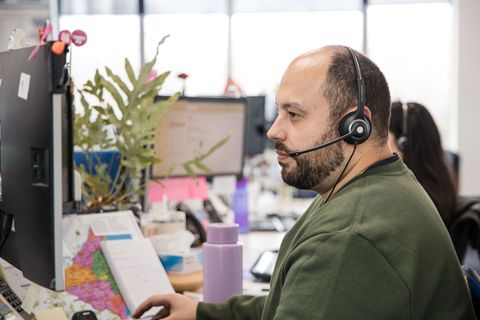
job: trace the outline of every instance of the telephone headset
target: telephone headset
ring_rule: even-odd
[[[330,141],[303,151],[294,151],[287,154],[292,157],[297,157],[303,154],[324,148],[342,140],[349,144],[356,145],[360,144],[367,140],[371,133],[371,122],[365,115],[364,111],[366,100],[365,89],[365,85],[358,58],[354,50],[349,47],[345,47],[348,51],[353,61],[358,89],[358,105],[357,110],[349,113],[342,118],[339,125],[339,132],[340,136]]]
[[[402,103],[402,131],[400,136],[397,140],[397,145],[400,150],[403,151],[405,150],[408,144],[408,103]]]

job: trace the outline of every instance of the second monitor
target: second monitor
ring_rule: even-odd
[[[225,137],[229,137],[227,142],[202,162],[213,171],[209,174],[215,175],[230,174],[241,175],[243,167],[247,102],[244,98],[212,97],[182,97],[170,107],[168,111],[162,118],[158,127],[155,147],[157,155],[163,160],[159,163],[153,166],[152,173],[153,177],[178,176],[186,175],[182,164],[200,154],[205,152]],[[162,100],[167,98],[159,96],[156,100]]]

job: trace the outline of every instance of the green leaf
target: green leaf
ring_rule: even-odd
[[[125,94],[128,97],[131,93],[130,89],[127,86],[119,76],[115,74],[107,67],[105,67],[106,72],[109,77],[114,81]]]
[[[93,109],[97,111],[99,114],[106,115],[107,113],[105,109],[99,106],[94,106]]]
[[[125,105],[123,99],[115,86],[109,81],[104,78],[102,79],[102,83],[107,91],[110,93],[117,104],[117,105],[121,111],[125,109]]]
[[[212,154],[221,147],[229,141],[230,136],[228,135],[211,147],[210,147],[208,151],[195,157],[195,160],[200,161],[204,160],[206,158]]]
[[[170,37],[169,33],[168,35],[165,35],[160,41],[157,46],[156,56],[158,55],[159,47],[165,42],[168,37]]]
[[[156,61],[159,51],[160,45],[164,43],[165,41],[170,35],[165,35],[160,41],[157,46],[156,54],[155,55],[153,59],[144,65],[136,82],[136,84],[133,91],[138,94],[140,92],[144,90],[140,89],[144,86],[148,76],[156,63]]]
[[[183,167],[186,173],[191,177],[195,177],[196,175],[192,168],[191,169],[191,165],[190,162],[187,162],[183,164]]]
[[[127,59],[129,58],[125,58],[125,68],[126,72],[131,84],[134,86],[136,81],[133,69],[129,60]]]
[[[94,77],[94,84],[95,82],[94,89],[101,81],[101,76],[98,69],[96,69]]]
[[[151,91],[158,92],[160,86],[163,85],[163,84],[168,76],[169,76],[171,72],[169,71],[168,71],[161,74],[150,81],[146,86],[144,90],[146,92]]]
[[[201,162],[199,161],[194,161],[193,163],[197,168],[206,173],[209,174],[213,172],[212,169]]]

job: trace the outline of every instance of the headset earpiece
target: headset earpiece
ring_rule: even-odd
[[[346,47],[347,50],[351,56],[355,72],[358,91],[358,99],[357,110],[349,113],[341,119],[339,127],[340,136],[350,135],[343,140],[348,144],[357,145],[366,141],[369,137],[371,133],[371,122],[365,115],[364,111],[366,100],[365,85],[359,62],[357,55],[353,49]]]
[[[398,139],[397,140],[397,145],[399,149],[399,150],[403,151],[406,149],[408,142],[408,138],[406,136],[402,136]]]
[[[400,150],[403,151],[407,148],[408,142],[408,103],[402,103],[402,131],[400,136],[397,140],[397,145]]]
[[[371,122],[367,117],[359,118],[356,110],[345,115],[340,122],[339,129],[341,136],[345,135],[353,131],[354,133],[350,136],[344,139],[345,142],[352,145],[356,144],[360,144],[367,140],[371,133]]]

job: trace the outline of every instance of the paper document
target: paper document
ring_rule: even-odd
[[[68,320],[68,319],[64,312],[62,308],[58,307],[52,309],[39,311],[34,313],[37,320]]]
[[[34,306],[34,311],[38,310],[49,309],[57,305],[64,305],[69,306],[66,310],[69,320],[75,312],[83,310],[96,310],[98,320],[105,320],[118,319],[125,320],[129,317],[128,308],[122,296],[112,273],[101,250],[101,242],[105,240],[122,239],[135,239],[144,238],[131,211],[118,212],[75,215],[70,215],[63,218],[63,228],[64,250],[63,254],[65,271],[66,292],[57,295],[54,299],[45,294],[40,297],[38,306]]]
[[[143,235],[131,211],[120,211],[116,212],[91,214],[73,215],[64,217],[63,222],[64,245],[68,250],[64,250],[64,257],[69,255],[65,254],[75,255],[79,250],[84,241],[88,239],[88,235],[91,231],[94,236],[108,239],[123,238],[130,238],[132,239],[143,238]]]
[[[174,290],[160,261],[149,239],[134,239],[130,240],[121,240],[103,241],[101,245],[102,250],[127,306],[132,314],[137,307],[152,295],[174,293]],[[153,308],[144,314],[147,316],[154,315],[159,309]]]
[[[120,214],[116,212],[112,214],[110,213],[106,213],[98,214],[97,217],[90,222],[92,230],[96,236],[108,236],[129,234],[133,234],[137,233],[137,225],[134,219],[133,214]]]

